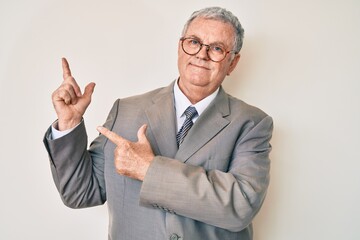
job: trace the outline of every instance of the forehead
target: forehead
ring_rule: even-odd
[[[185,34],[187,36],[195,36],[201,39],[203,42],[208,43],[221,42],[231,47],[234,43],[234,39],[235,35],[233,26],[229,23],[225,23],[219,20],[202,18],[203,17],[198,17],[191,22]]]

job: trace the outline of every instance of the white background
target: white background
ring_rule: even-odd
[[[220,5],[237,14],[245,29],[245,42],[238,68],[224,83],[225,89],[233,95],[261,108],[274,118],[275,128],[273,140],[271,183],[265,203],[254,222],[256,240],[319,240],[360,239],[360,145],[360,2],[356,0],[257,0],[198,1],[190,0],[174,1],[156,0],[118,1],[62,0],[0,0],[0,146],[1,150],[0,165],[0,239],[9,240],[37,239],[68,240],[82,239],[91,240],[107,239],[107,206],[78,210],[69,209],[63,205],[53,183],[46,152],[41,140],[45,130],[56,118],[51,102],[51,94],[62,81],[61,57],[67,57],[75,77],[82,87],[92,80],[97,83],[91,104],[85,116],[90,141],[97,135],[96,126],[103,123],[115,99],[141,93],[168,84],[177,77],[177,43],[184,23],[193,11],[207,6]]]

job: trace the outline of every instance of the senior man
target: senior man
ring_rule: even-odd
[[[271,149],[272,119],[261,110],[227,94],[221,86],[226,76],[231,74],[239,61],[244,31],[238,20],[231,12],[219,7],[211,7],[194,12],[185,25],[178,46],[178,61],[179,77],[168,86],[140,95],[116,100],[104,125],[97,128],[100,133],[87,150],[87,137],[83,117],[85,111],[90,102],[95,84],[90,82],[82,93],[71,73],[68,62],[63,58],[63,83],[51,96],[58,119],[47,131],[44,142],[50,156],[51,168],[56,186],[65,204],[73,209],[99,205],[107,202],[109,214],[109,240],[164,239],[203,240],[249,240],[253,238],[252,221],[262,205],[269,182],[269,153]]]

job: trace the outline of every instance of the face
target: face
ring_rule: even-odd
[[[221,84],[227,75],[229,75],[234,69],[240,57],[238,53],[234,58],[232,53],[228,53],[225,58],[225,59],[220,62],[213,62],[208,58],[205,45],[204,45],[198,54],[192,56],[185,53],[182,49],[180,40],[178,48],[178,67],[180,76],[179,87],[192,103],[196,103],[214,92]],[[190,24],[184,37],[195,37],[205,44],[219,43],[224,46],[227,51],[232,50],[234,46],[234,40],[235,34],[232,25],[215,20],[202,18],[196,18]]]

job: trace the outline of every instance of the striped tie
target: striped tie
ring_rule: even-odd
[[[196,116],[197,114],[195,107],[189,106],[185,111],[184,113],[186,117],[186,118],[181,128],[177,134],[176,138],[178,146],[180,146],[188,132],[192,126],[193,125],[192,118]]]

